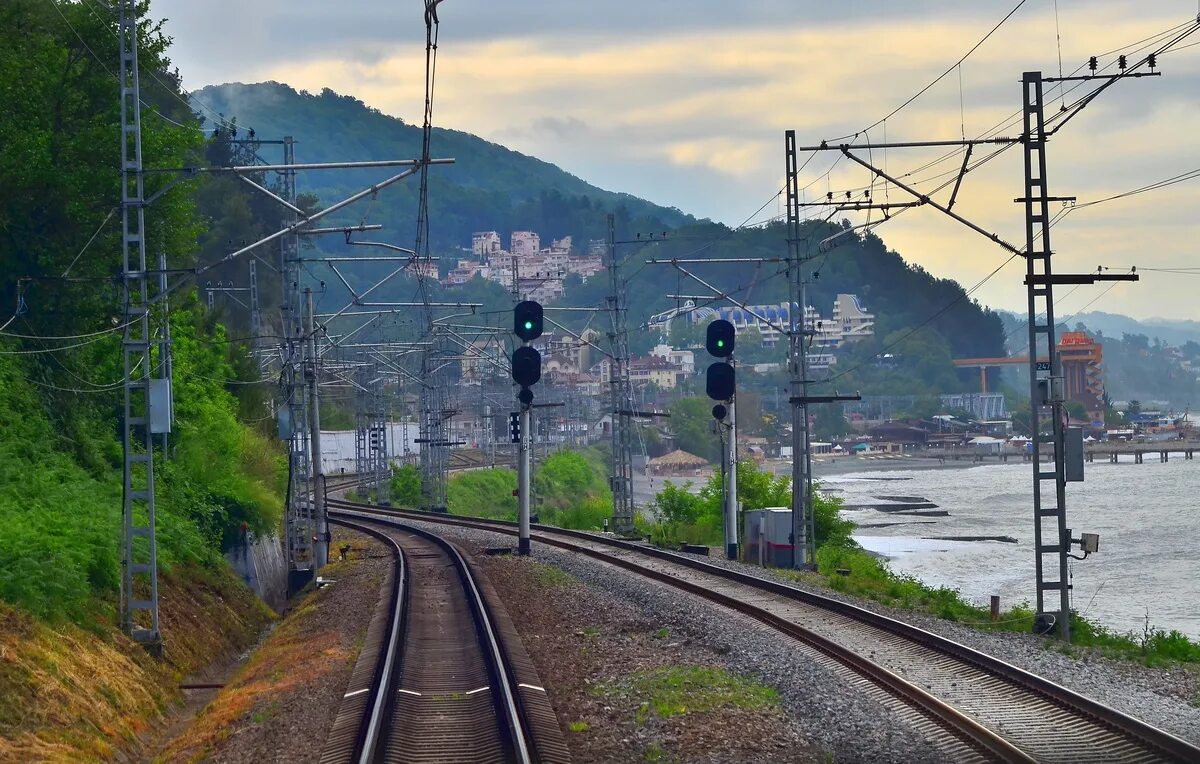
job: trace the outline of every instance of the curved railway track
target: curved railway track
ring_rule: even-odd
[[[592,557],[689,592],[742,613],[792,637],[836,661],[903,704],[919,727],[939,738],[948,758],[1029,762],[1200,762],[1200,748],[1039,676],[941,636],[860,607],[684,555],[592,533],[535,525],[531,540]],[[516,535],[516,524],[377,507],[329,499],[329,507],[343,517],[411,519]]]
[[[429,531],[393,523],[360,522],[339,518],[330,522],[376,537],[392,549],[396,565],[390,571],[320,761],[324,764],[387,762],[558,762],[570,760],[553,711],[506,613],[496,605],[498,599],[454,545]]]

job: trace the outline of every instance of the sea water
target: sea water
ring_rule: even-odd
[[[1151,627],[1177,630],[1196,640],[1200,632],[1200,460],[1186,461],[1180,453],[1165,464],[1149,454],[1144,464],[1087,463],[1085,482],[1067,484],[1067,524],[1076,539],[1082,531],[1100,534],[1099,552],[1082,561],[1071,560],[1072,608],[1116,631],[1141,633],[1148,617]],[[859,524],[898,523],[887,527],[859,528],[854,537],[867,549],[888,556],[893,571],[914,576],[928,585],[954,587],[971,601],[985,606],[991,595],[1000,595],[1002,607],[1035,601],[1032,500],[1032,464],[1022,462],[952,469],[875,471],[822,477],[819,482],[850,504],[881,504],[901,497],[926,499],[949,513],[948,517],[906,516],[869,509],[846,510],[845,516]],[[934,540],[932,536],[1010,536],[1018,542]],[[1047,579],[1057,578],[1056,558],[1047,554]],[[1047,610],[1058,610],[1058,592],[1047,592]]]

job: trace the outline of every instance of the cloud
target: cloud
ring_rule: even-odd
[[[537,156],[604,187],[626,191],[702,216],[737,224],[782,186],[782,130],[795,128],[802,144],[862,130],[941,73],[1012,7],[1010,2],[797,3],[793,0],[575,3],[451,1],[442,5],[436,121]],[[423,93],[423,30],[406,5],[373,0],[337,5],[311,0],[262,0],[250,10],[225,0],[199,4],[157,0],[154,11],[175,17],[176,58],[189,82],[277,80],[315,92],[326,86],[410,121],[420,119]],[[1105,93],[1049,144],[1051,192],[1087,200],[1106,196],[1173,174],[1200,153],[1200,121],[1194,96],[1200,86],[1200,47],[1162,57],[1163,76],[1119,84]],[[1057,75],[1059,54],[1052,9],[1028,5],[961,66],[901,113],[858,138],[858,143],[971,136],[1000,125],[1000,135],[1019,132],[1020,73],[1036,69]],[[1089,270],[1099,263],[1178,262],[1193,256],[1200,233],[1194,188],[1177,188],[1072,213],[1053,232],[1062,267]],[[993,244],[929,208],[903,213],[877,231],[909,259],[970,286],[987,276],[1007,255]],[[1195,17],[1195,4],[1170,0],[1135,10],[1123,3],[1060,4],[1061,54],[1067,73],[1086,60]],[[1021,211],[1011,200],[1021,194],[1021,152],[1017,146],[967,175],[956,210],[1019,244],[1023,234]],[[926,190],[952,177],[962,156],[951,149],[864,151],[863,156]],[[867,186],[872,176],[854,163],[823,153],[804,168],[810,194]],[[1024,298],[1017,265],[980,287],[980,299],[1019,310]],[[1135,286],[1106,295],[1134,314],[1161,312],[1162,294]],[[1200,304],[1182,299],[1187,285],[1169,284],[1181,312],[1200,319]],[[1047,102],[1061,103],[1058,91],[1050,88]],[[1085,91],[1078,88],[1064,97],[1068,104]],[[890,199],[904,200],[904,192],[892,188]]]

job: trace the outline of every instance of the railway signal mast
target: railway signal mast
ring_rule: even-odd
[[[543,308],[538,302],[525,300],[517,304],[514,309],[514,332],[522,341],[522,345],[514,350],[511,359],[511,372],[513,380],[521,387],[518,393],[519,413],[515,435],[519,440],[518,477],[518,519],[519,529],[518,554],[527,556],[530,552],[530,502],[532,419],[533,395],[531,387],[541,379],[541,357],[539,351],[527,344],[542,335],[544,326]]]
[[[726,555],[729,560],[738,559],[737,524],[738,518],[737,479],[736,408],[736,376],[733,358],[736,341],[736,331],[732,323],[722,318],[709,323],[706,329],[706,350],[718,360],[708,366],[706,374],[706,394],[718,403],[711,409],[722,444],[722,464],[724,475],[724,522]]]

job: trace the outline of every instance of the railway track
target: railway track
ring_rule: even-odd
[[[377,537],[392,550],[395,564],[388,576],[320,761],[324,764],[388,762],[567,762],[570,758],[547,697],[511,623],[490,586],[479,577],[453,544],[426,530],[399,525],[336,518],[330,522]]]
[[[723,605],[787,634],[845,667],[889,699],[954,760],[1041,762],[1200,762],[1200,748],[1143,722],[1022,669],[931,632],[843,602],[691,557],[597,534],[535,525],[531,540],[601,560]],[[330,498],[329,506],[338,516],[419,520],[516,535],[515,524],[368,506]]]

